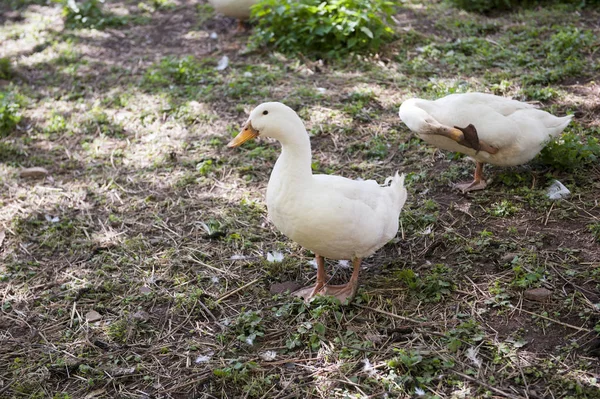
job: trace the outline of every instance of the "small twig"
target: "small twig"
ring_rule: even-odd
[[[366,310],[369,310],[383,314],[400,320],[407,321],[420,325],[425,324],[425,323],[429,324],[431,322],[422,322],[406,317],[402,316],[379,309],[373,308],[366,306],[358,304],[353,305],[355,306]]]
[[[217,323],[218,323],[218,321],[216,317],[214,315],[206,305],[201,302],[203,301],[198,300],[198,303],[209,316]]]
[[[227,298],[252,285],[261,280],[263,278],[258,278],[254,280],[230,292],[224,295],[215,302],[218,303],[219,303]]]
[[[492,386],[484,382],[460,372],[455,370],[451,370],[451,371],[459,376],[468,380],[476,383],[496,393],[512,399],[518,399],[522,398],[522,396],[518,397],[506,392]]]
[[[6,391],[14,384],[15,380],[11,380],[13,381],[8,381],[7,385],[0,389],[0,394],[2,394]]]
[[[592,330],[585,328],[576,326],[559,321],[533,312],[531,312],[521,308],[522,309],[518,309],[519,312],[523,312],[543,319],[547,320],[560,325],[573,329],[583,332],[587,332],[588,333],[592,332]]]
[[[237,278],[240,278],[240,276],[232,272],[225,270],[220,269],[216,267],[209,265],[206,263],[192,257],[193,256],[188,256],[188,259],[194,262],[217,272],[230,275]]]
[[[181,389],[190,385],[197,384],[204,382],[206,380],[211,378],[213,374],[212,370],[211,370],[202,374],[200,377],[177,386],[169,388],[162,392],[167,393]]]
[[[551,213],[553,209],[555,202],[552,202],[551,207],[548,212],[545,219],[544,224],[544,226],[546,226],[549,219]]]
[[[261,363],[262,366],[274,366],[288,363],[305,362],[312,361],[316,361],[320,359],[318,358],[306,358],[304,359],[298,358],[294,359],[285,359],[277,361],[267,362]]]

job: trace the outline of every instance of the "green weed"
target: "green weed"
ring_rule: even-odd
[[[565,133],[559,138],[548,143],[544,149],[539,154],[538,159],[544,164],[549,165],[561,170],[572,171],[597,163],[600,158],[600,128],[593,128],[585,129],[579,124],[573,123],[569,132]]]
[[[542,267],[537,265],[537,258],[535,254],[530,254],[528,255],[520,255],[514,258],[512,262],[512,270],[514,274],[510,284],[515,288],[524,289],[540,285],[540,284],[545,278],[546,270]]]
[[[14,129],[21,119],[20,109],[21,105],[17,96],[9,92],[0,92],[0,137],[8,134]]]
[[[11,59],[7,57],[1,57],[0,60],[0,79],[8,80],[12,78],[14,74]]]
[[[521,209],[507,200],[502,200],[502,201],[492,204],[492,206],[486,210],[490,215],[497,217],[506,217],[510,216],[514,214]]]
[[[588,228],[591,233],[596,241],[600,242],[600,222],[596,222],[598,223],[593,223],[588,225]]]
[[[149,68],[144,75],[142,83],[147,89],[156,90],[157,88],[175,86],[182,88],[188,95],[195,95],[199,93],[209,94],[214,86],[221,82],[221,78],[215,68],[215,60],[208,58],[198,60],[192,56],[187,56],[182,58],[170,57],[166,57]]]
[[[48,121],[44,130],[45,132],[50,133],[60,133],[66,130],[66,119],[61,114],[54,113]]]
[[[414,393],[416,388],[426,387],[434,382],[445,369],[451,368],[455,365],[452,361],[436,356],[432,353],[411,349],[393,349],[398,354],[386,362],[391,371],[387,378],[405,387],[406,392]]]
[[[446,333],[447,339],[447,346],[450,351],[454,352],[461,348],[465,344],[477,344],[485,338],[485,333],[477,322],[473,320],[468,320],[458,325]]]
[[[403,269],[395,273],[394,277],[407,285],[410,290],[421,300],[425,302],[439,302],[445,297],[451,294],[452,290],[454,289],[454,285],[451,281],[449,274],[449,269],[443,265],[436,265],[431,273],[423,277],[418,276],[412,269]]]
[[[238,316],[233,325],[237,340],[245,343],[249,345],[253,345],[256,338],[264,335],[264,328],[262,324],[262,317],[260,317],[258,312],[252,311],[246,311]]]
[[[284,53],[294,54],[301,53],[310,56],[336,58],[352,52],[367,53],[377,52],[382,45],[393,38],[393,30],[387,25],[393,9],[393,3],[383,0],[339,0],[324,2],[317,0],[260,0],[252,9],[252,17],[257,23],[252,40],[255,45],[269,45]]]
[[[103,8],[104,0],[84,0],[80,1],[74,0],[54,0],[62,5],[63,9],[63,15],[65,18],[65,25],[70,28],[92,28],[101,29],[107,27],[112,27],[123,26],[128,22],[126,18],[113,15],[104,11]]]
[[[527,99],[539,101],[548,101],[557,97],[559,93],[555,88],[550,87],[546,87],[536,85],[530,86],[525,87],[521,90],[521,94],[524,95]]]
[[[297,324],[288,337],[285,345],[289,350],[293,350],[306,347],[317,350],[321,347],[321,342],[325,335],[327,329],[326,325],[337,324],[341,318],[340,301],[332,297],[322,296],[318,296],[308,305],[301,301],[292,302],[277,308],[272,309],[274,313],[275,317],[282,318],[291,316],[296,318]]]

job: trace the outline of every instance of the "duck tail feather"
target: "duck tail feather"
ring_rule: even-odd
[[[400,175],[397,171],[393,177],[388,177],[386,180],[386,184],[391,181],[390,186],[394,193],[394,198],[395,196],[398,211],[400,211],[404,205],[407,198],[407,191],[404,185],[405,176],[404,174]]]

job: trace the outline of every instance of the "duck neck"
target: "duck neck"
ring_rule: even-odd
[[[312,161],[311,149],[309,136],[303,128],[303,131],[296,134],[290,134],[281,139],[282,150],[273,170],[271,177],[275,177],[282,178],[289,182],[296,184],[308,180],[312,177],[311,161]]]

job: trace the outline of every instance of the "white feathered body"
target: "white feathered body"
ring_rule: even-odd
[[[408,195],[403,184],[404,176],[395,176],[388,187],[381,187],[374,180],[358,181],[332,175],[312,175],[311,179],[293,179],[294,171],[289,169],[295,167],[280,156],[272,172],[267,189],[267,206],[270,219],[281,232],[295,242],[319,255],[333,259],[344,259],[363,258],[372,254],[395,236],[398,230],[398,217]]]
[[[434,101],[411,99],[404,102],[400,108],[400,118],[425,141],[441,149],[463,153],[481,162],[502,166],[511,166],[523,164],[534,158],[552,138],[560,134],[570,122],[572,115],[557,117],[532,105],[503,97],[482,93],[466,93],[464,94],[453,94]],[[417,126],[413,124],[410,115],[415,110],[414,106],[420,108],[442,125],[463,128],[471,124],[475,126],[479,139],[499,150],[494,155],[481,150],[478,154],[475,150],[461,145],[447,137],[419,132]]]
[[[209,0],[210,3],[216,11],[226,16],[233,18],[240,19],[244,20],[250,18],[250,7],[255,4],[258,0]]]

